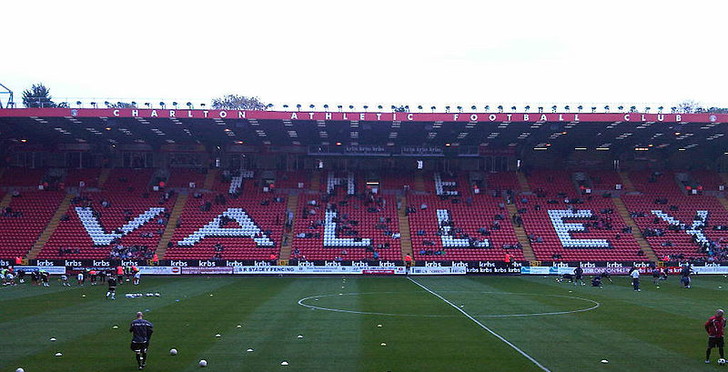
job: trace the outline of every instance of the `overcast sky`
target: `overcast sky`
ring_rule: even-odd
[[[258,96],[280,109],[282,104],[378,105],[403,104],[430,107],[512,104],[580,104],[671,105],[690,98],[708,106],[728,107],[728,51],[725,21],[728,11],[728,1],[693,0],[688,2],[624,0],[600,1],[461,1],[398,1],[394,0],[340,1],[64,1],[6,1],[2,7],[4,27],[0,60],[0,82],[15,92],[16,103],[21,101],[21,92],[35,82],[46,83],[56,101],[96,100],[209,102],[211,98],[229,93]]]

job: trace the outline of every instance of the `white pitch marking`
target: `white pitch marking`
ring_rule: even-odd
[[[542,370],[547,372],[551,372],[548,368],[544,366],[528,354],[512,343],[473,317],[464,310],[459,307],[437,293],[433,291],[409,277],[407,278],[415,284],[429,293],[440,299],[455,309],[460,312],[469,319],[494,336],[506,344],[525,357],[533,363]]]
[[[581,300],[593,303],[593,306],[586,308],[573,310],[553,312],[516,314],[476,314],[473,316],[481,317],[496,318],[519,317],[545,316],[554,315],[562,315],[590,311],[600,307],[600,303],[590,299],[573,296],[552,295],[521,293],[487,292],[473,291],[443,291],[450,293],[458,293],[456,292],[504,295],[544,296],[549,297],[556,297]],[[299,299],[298,304],[313,310],[319,310],[364,315],[394,316],[403,317],[445,318],[449,318],[456,317],[453,315],[417,314],[403,314],[372,312],[367,312],[325,307],[306,304],[305,302],[312,299],[317,301],[321,298],[337,296],[336,295],[320,295],[310,296]],[[404,292],[354,292],[346,295],[350,295],[385,294],[402,293]]]

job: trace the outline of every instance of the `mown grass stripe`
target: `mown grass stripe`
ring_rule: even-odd
[[[495,337],[512,348],[530,361],[543,371],[550,372],[550,370],[544,366],[534,358],[506,339],[486,326],[478,320],[473,317],[465,311],[442,296],[416,281],[410,277],[407,277],[410,281],[449,305],[461,313],[466,317]]]

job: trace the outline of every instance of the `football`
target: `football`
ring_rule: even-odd
[[[173,348],[171,349],[170,349],[169,353],[171,354],[169,355],[176,356],[178,353],[177,349]]]
[[[18,368],[17,367],[16,372],[25,372],[23,368]]]
[[[717,362],[718,364],[719,365],[724,365],[726,364],[726,360],[724,358],[720,358],[720,360],[719,358]]]
[[[199,362],[199,366],[202,367],[206,367],[207,365],[207,361],[203,359],[204,360],[200,360]]]

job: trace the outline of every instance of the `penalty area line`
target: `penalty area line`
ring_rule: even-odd
[[[407,278],[412,282],[421,288],[457,310],[480,327],[506,344],[526,358],[542,370],[546,372],[551,372],[550,370],[528,354],[512,343],[476,319],[465,311],[437,293],[408,276]]]

